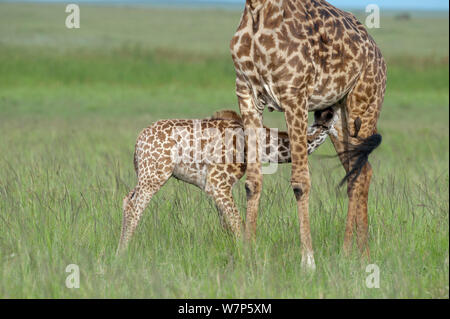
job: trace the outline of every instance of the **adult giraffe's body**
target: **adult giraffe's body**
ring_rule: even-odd
[[[245,129],[261,128],[263,124],[262,113],[265,107],[284,112],[291,145],[292,163],[291,183],[297,200],[302,248],[302,264],[315,268],[310,231],[308,206],[310,186],[307,151],[307,130],[308,111],[320,112],[332,106],[338,115],[337,137],[332,137],[332,141],[346,171],[351,173],[358,158],[351,155],[358,155],[361,170],[351,175],[348,184],[349,203],[344,248],[347,253],[351,247],[354,226],[357,226],[358,244],[361,250],[368,254],[367,241],[367,198],[372,170],[366,159],[371,150],[379,144],[380,136],[376,134],[376,125],[384,98],[386,78],[386,66],[380,51],[361,23],[351,14],[338,9],[323,0],[246,0],[245,8],[238,29],[231,41],[230,47],[236,71],[236,92]],[[247,163],[247,207],[246,230],[248,238],[255,236],[257,214],[262,186],[261,164],[256,153],[256,163]],[[248,142],[252,146],[258,136],[249,135]]]

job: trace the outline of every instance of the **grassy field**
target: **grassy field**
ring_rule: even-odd
[[[176,10],[81,6],[81,30],[67,30],[64,25],[66,15],[63,5],[0,4],[0,298],[380,298],[449,298],[449,114],[448,15],[423,17],[417,13],[408,21],[396,19],[393,13],[382,17],[382,29],[371,31],[388,61],[389,75],[387,92],[379,127],[384,142],[372,156],[374,174],[369,203],[371,261],[380,267],[380,289],[368,289],[365,284],[367,262],[343,257],[342,248],[347,200],[345,190],[336,188],[344,173],[336,158],[323,158],[335,154],[329,141],[310,159],[312,190],[310,205],[312,234],[318,268],[314,274],[302,272],[298,221],[294,197],[289,183],[290,165],[281,166],[277,174],[265,177],[256,244],[250,247],[235,243],[222,230],[212,201],[194,187],[171,179],[156,196],[147,209],[127,255],[120,258],[114,256],[120,232],[122,198],[136,182],[132,158],[135,139],[142,128],[161,118],[202,118],[221,108],[237,109],[234,87],[234,72],[227,46],[240,18],[240,11]],[[80,289],[67,289],[65,284],[67,264],[77,264],[81,270]],[[265,114],[265,125],[284,128],[283,114]],[[234,192],[242,215],[245,211],[245,193],[242,180]]]

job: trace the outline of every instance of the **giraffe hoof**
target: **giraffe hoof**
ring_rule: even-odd
[[[312,254],[305,254],[307,255],[303,255],[302,258],[301,265],[303,269],[310,271],[315,271],[316,267],[314,257]]]

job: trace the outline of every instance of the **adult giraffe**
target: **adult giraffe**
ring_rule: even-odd
[[[380,51],[361,23],[351,14],[338,9],[323,0],[246,0],[245,8],[238,28],[230,43],[230,47],[236,71],[236,92],[245,128],[249,131],[263,126],[263,108],[284,112],[291,146],[292,160],[291,184],[297,201],[299,219],[303,266],[315,269],[315,264],[310,231],[309,212],[310,175],[308,167],[307,142],[308,112],[313,111],[319,114],[331,106],[337,115],[337,137],[330,136],[346,172],[349,202],[343,250],[348,254],[352,248],[353,230],[356,225],[358,244],[361,252],[369,256],[367,241],[368,222],[367,217],[367,202],[372,169],[367,160],[368,155],[381,141],[381,136],[376,133],[376,125],[384,98],[386,78],[386,66]],[[246,234],[249,238],[254,237],[262,182],[261,164],[255,148],[248,154],[256,160],[247,165],[246,191],[247,195]],[[259,145],[259,135],[249,133],[248,140],[249,145]]]

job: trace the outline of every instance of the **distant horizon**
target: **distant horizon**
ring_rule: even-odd
[[[245,0],[131,0],[127,1],[121,0],[52,0],[0,0],[0,3],[13,2],[46,3],[85,3],[100,4],[131,5],[136,4],[166,6],[191,6],[200,7],[204,6],[211,7],[228,7],[244,5]],[[429,0],[425,2],[417,0],[396,0],[395,2],[391,0],[327,0],[332,4],[338,7],[351,9],[364,10],[368,4],[378,4],[381,9],[393,10],[426,11],[449,11],[449,5],[448,1],[442,0]]]

